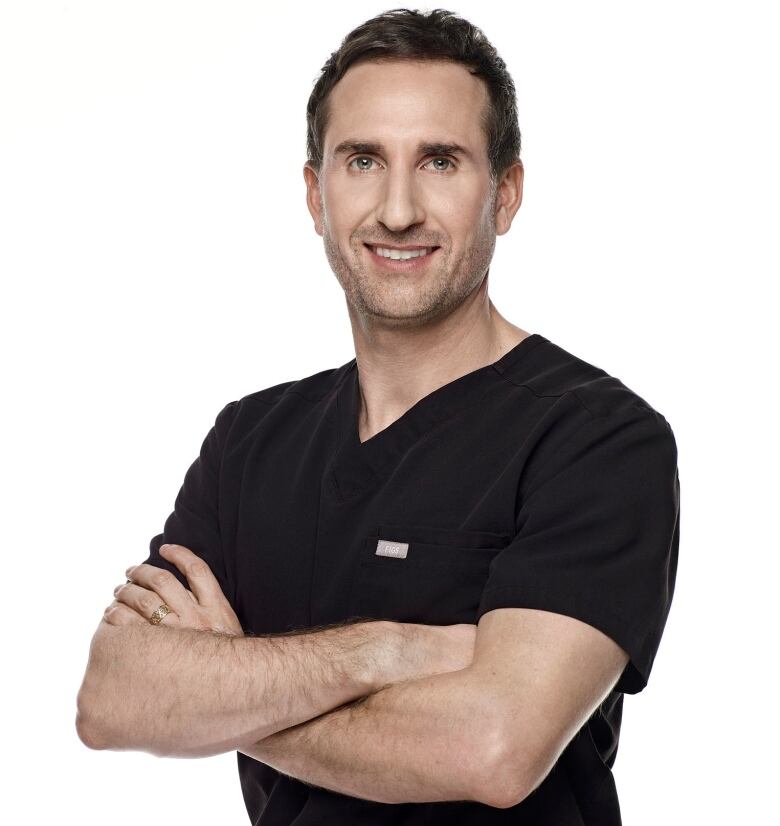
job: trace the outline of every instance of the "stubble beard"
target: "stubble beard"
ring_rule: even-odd
[[[363,241],[353,236],[350,240],[350,259],[344,257],[326,222],[323,229],[323,239],[326,256],[331,268],[345,293],[348,303],[361,315],[414,326],[449,314],[480,286],[487,274],[495,247],[495,220],[482,221],[480,231],[457,260],[449,264],[446,249],[442,246],[436,254],[441,259],[432,271],[404,276],[387,273],[383,276],[373,271],[367,259]],[[415,284],[414,279],[420,279],[420,285]],[[399,279],[397,286],[393,282],[394,278]]]

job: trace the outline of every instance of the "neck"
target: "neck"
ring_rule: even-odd
[[[361,443],[393,423],[418,401],[440,387],[470,372],[493,363],[530,334],[510,323],[499,314],[488,297],[483,303],[473,302],[469,308],[463,305],[449,316],[433,325],[411,329],[386,328],[366,330],[364,326],[353,326],[360,390],[358,424]]]

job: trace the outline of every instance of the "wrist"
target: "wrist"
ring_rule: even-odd
[[[365,655],[360,669],[363,693],[371,694],[398,680],[403,678],[399,665],[402,648],[401,627],[399,623],[382,620],[361,623],[359,627],[369,643],[364,647]]]

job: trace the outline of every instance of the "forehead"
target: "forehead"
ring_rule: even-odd
[[[390,145],[398,141],[416,145],[419,140],[439,140],[462,144],[477,152],[487,144],[480,120],[488,101],[487,88],[482,80],[471,75],[464,65],[443,61],[366,61],[351,67],[330,93],[328,126],[325,137],[325,154],[329,155],[337,144],[345,138],[356,136]]]

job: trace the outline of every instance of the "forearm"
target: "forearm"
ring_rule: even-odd
[[[290,729],[278,732],[240,751],[302,781],[356,797],[387,803],[463,800],[482,800],[483,779],[498,756],[492,739],[491,710],[483,679],[470,667],[458,671],[390,685],[362,699]]]
[[[79,693],[77,726],[83,741],[94,748],[139,749],[163,756],[197,757],[214,755],[240,748],[368,694],[386,682],[380,654],[388,636],[390,623],[370,622],[325,629],[310,633],[272,637],[230,636],[202,630],[135,625],[113,626],[102,621],[91,645],[89,664]]]

